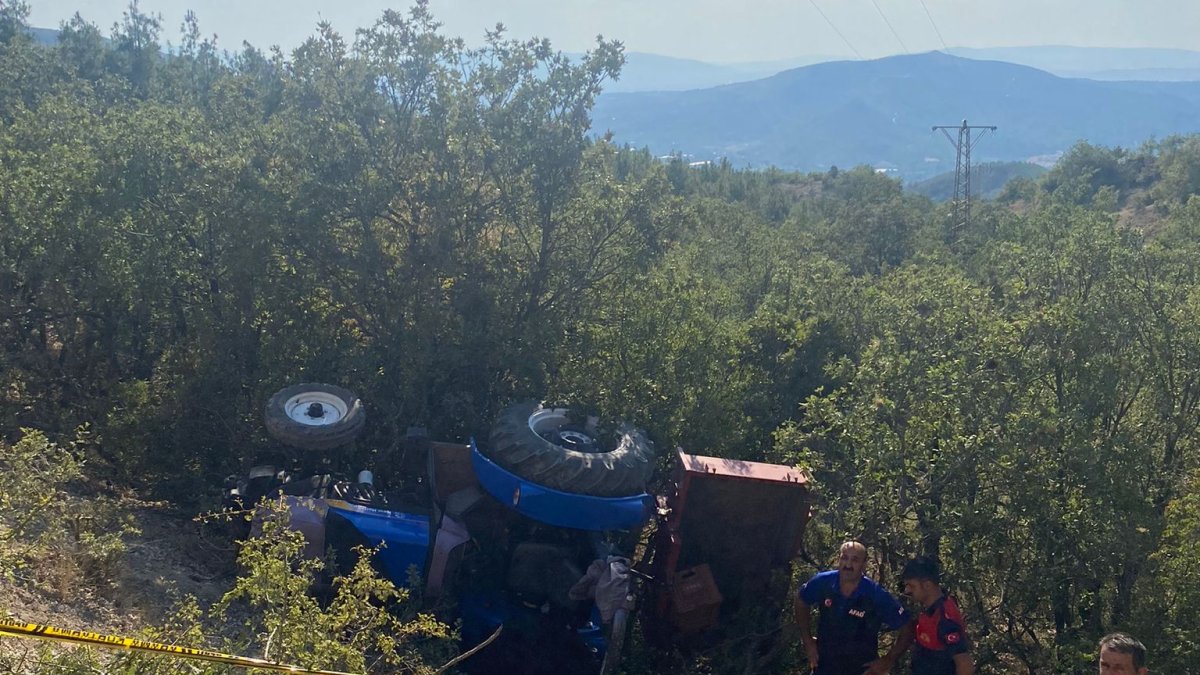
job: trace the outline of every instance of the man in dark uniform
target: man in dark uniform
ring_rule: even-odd
[[[922,557],[911,561],[904,567],[903,576],[905,593],[924,608],[917,619],[916,638],[912,659],[912,675],[974,675],[975,667],[969,649],[963,618],[953,598],[945,594],[940,584],[940,566],[934,558]]]
[[[910,615],[895,598],[877,583],[864,575],[867,556],[865,545],[849,540],[840,547],[838,568],[818,574],[802,586],[795,604],[796,621],[811,668],[819,675],[880,675],[887,673],[912,642],[913,629]],[[878,651],[878,635],[884,627],[890,630],[901,630],[886,656],[880,657]],[[811,609],[814,605],[820,610],[818,628],[815,638],[811,629]]]

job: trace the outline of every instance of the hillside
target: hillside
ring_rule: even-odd
[[[985,198],[995,198],[1008,182],[1016,178],[1038,178],[1046,173],[1046,168],[1027,162],[989,162],[973,167],[972,172],[973,196]],[[951,171],[906,186],[907,190],[926,196],[936,201],[947,201],[953,197],[955,182],[955,173]]]
[[[677,91],[705,88],[738,82],[750,81],[771,76],[785,70],[830,60],[833,57],[815,56],[799,57],[785,60],[736,63],[713,63],[640,52],[628,52],[619,79],[606,85],[606,90],[610,92]]]
[[[43,28],[38,28],[34,27],[29,29],[30,35],[40,44],[50,46],[57,44],[59,31],[55,29]]]
[[[953,48],[946,51],[953,55],[972,59],[1001,61],[1038,68],[1063,77],[1080,77],[1102,80],[1151,80],[1176,81],[1200,79],[1200,52],[1178,49],[1146,48],[1114,48],[1059,46],[1028,46],[1003,48]]]
[[[953,124],[963,119],[1000,126],[999,132],[981,141],[975,151],[975,161],[1015,161],[1064,150],[1082,138],[1099,144],[1133,146],[1149,138],[1200,129],[1200,103],[1196,83],[1110,83],[1058,77],[1026,66],[967,59],[936,52],[868,61],[840,61],[797,68],[765,79],[695,91],[601,95],[593,115],[593,131],[612,130],[616,141],[650,148],[654,153],[680,152],[698,159],[728,158],[735,166],[775,166],[799,171],[863,164],[894,168],[909,181],[929,178],[952,167],[954,151],[944,137],[929,130],[933,124]]]

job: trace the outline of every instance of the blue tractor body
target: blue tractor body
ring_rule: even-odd
[[[637,532],[653,513],[654,499],[646,493],[622,497],[597,497],[551,489],[514,474],[487,457],[472,440],[468,446],[419,440],[412,455],[425,458],[400,471],[390,490],[382,474],[379,485],[346,481],[290,480],[276,471],[271,483],[260,481],[254,490],[243,484],[239,498],[257,500],[256,492],[286,494],[292,527],[303,532],[309,542],[308,555],[320,555],[332,549],[337,573],[347,573],[356,558],[352,550],[359,544],[376,550],[372,561],[379,572],[400,587],[422,582],[426,597],[449,596],[455,598],[464,649],[479,643],[504,624],[504,639],[489,648],[489,657],[465,664],[469,671],[478,666],[485,672],[585,672],[599,667],[607,647],[599,612],[593,602],[570,599],[568,591],[581,577],[593,559],[606,557],[614,534]]]
[[[595,532],[624,531],[639,528],[652,514],[654,499],[647,493],[624,497],[599,497],[569,493],[544,487],[511,473],[486,457],[472,439],[470,445],[471,465],[478,483],[494,499],[524,517],[550,526]],[[361,536],[366,544],[379,549],[376,558],[383,573],[397,585],[408,586],[410,568],[414,568],[424,577],[435,533],[430,513],[414,513],[351,502],[343,498],[326,498],[324,502],[328,512],[345,519]]]
[[[384,574],[397,585],[409,586],[410,567],[423,572],[431,544],[430,516],[426,514],[416,514],[377,508],[349,502],[342,499],[326,499],[328,509],[326,517],[331,513],[345,519],[361,536],[368,545],[379,549],[374,558]]]

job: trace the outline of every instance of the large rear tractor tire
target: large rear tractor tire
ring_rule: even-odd
[[[333,385],[314,383],[305,383],[284,388],[273,395],[266,404],[264,415],[265,426],[272,437],[285,444],[303,450],[315,451],[328,450],[351,442],[363,431],[365,423],[365,413],[361,401],[350,391]]]
[[[570,493],[604,497],[622,497],[643,493],[654,468],[654,449],[642,431],[623,423],[610,439],[597,439],[594,428],[575,424],[568,409],[542,407],[533,401],[512,405],[503,411],[491,431],[489,445],[483,453],[502,467],[520,477],[546,487]]]

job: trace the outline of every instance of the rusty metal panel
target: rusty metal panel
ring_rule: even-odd
[[[684,471],[689,473],[772,482],[796,484],[808,484],[811,480],[809,474],[802,469],[781,465],[741,460],[711,457],[693,454],[688,454],[678,449],[680,461]]]

